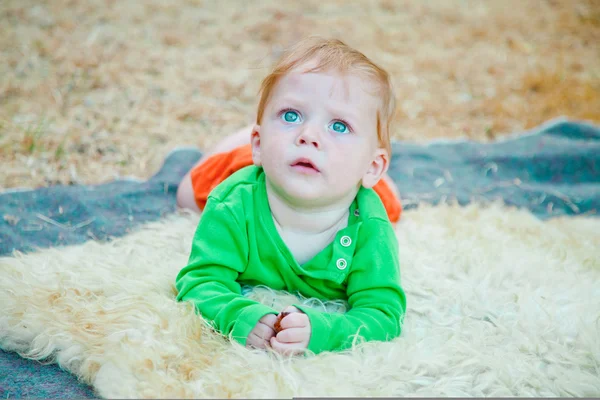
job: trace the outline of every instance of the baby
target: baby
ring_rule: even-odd
[[[178,204],[185,206],[192,200],[203,213],[194,237],[188,264],[175,278],[179,301],[191,301],[199,312],[220,332],[248,347],[268,348],[287,354],[341,350],[350,347],[357,336],[365,340],[391,340],[399,335],[407,300],[400,283],[397,239],[391,222],[399,219],[401,208],[394,187],[383,178],[390,163],[390,125],[395,106],[394,95],[388,74],[362,54],[339,41],[309,37],[288,50],[263,82],[255,125],[247,133],[251,144],[232,149],[235,138],[217,154],[204,160],[185,177],[178,192]],[[245,297],[241,294],[241,285],[259,285],[321,299],[347,301],[350,308],[346,313],[327,313],[299,304],[279,311]]]

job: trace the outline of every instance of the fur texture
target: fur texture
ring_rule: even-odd
[[[290,359],[256,350],[252,352],[212,332],[189,305],[175,302],[173,279],[186,262],[197,217],[183,213],[149,225],[128,236],[103,244],[94,242],[0,259],[0,346],[29,358],[54,360],[92,386],[104,397],[220,397],[367,396],[564,396],[596,397],[600,395],[600,219],[566,218],[542,222],[526,212],[495,205],[462,207],[446,205],[407,211],[397,229],[401,252],[403,284],[408,294],[408,311],[401,337],[389,343],[358,343],[353,351]],[[247,295],[280,308],[295,301],[293,296],[257,287]],[[315,306],[342,312],[344,304],[325,304],[307,298]]]

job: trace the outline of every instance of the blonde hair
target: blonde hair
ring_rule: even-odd
[[[395,97],[389,74],[385,70],[374,63],[363,54],[337,39],[327,39],[316,36],[311,36],[299,42],[285,51],[270,73],[262,82],[260,90],[260,98],[257,113],[257,124],[260,124],[272,91],[281,77],[290,71],[310,61],[317,61],[317,66],[304,72],[312,72],[336,70],[342,73],[354,72],[362,75],[378,84],[378,89],[375,94],[380,98],[381,104],[377,113],[377,131],[379,145],[387,150],[389,156],[391,156],[390,134],[391,123],[395,109]]]

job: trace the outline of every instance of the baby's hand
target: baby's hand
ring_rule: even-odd
[[[270,340],[271,347],[276,351],[282,354],[298,354],[302,353],[307,349],[312,330],[308,316],[295,307],[291,306],[283,310],[282,314],[286,314],[281,320],[279,324],[281,330],[273,337]]]
[[[246,343],[246,347],[253,348],[259,348],[263,349],[268,347],[271,338],[276,334],[274,329],[274,325],[277,320],[277,316],[273,314],[267,314],[260,319],[252,330],[249,334]]]

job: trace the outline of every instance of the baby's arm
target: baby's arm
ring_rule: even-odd
[[[352,265],[347,280],[347,291],[350,310],[344,314],[322,312],[300,305],[294,305],[307,314],[312,330],[308,349],[316,353],[323,351],[339,350],[350,347],[355,335],[359,335],[365,340],[387,341],[399,336],[406,305],[405,295],[400,285],[397,238],[390,223],[375,219],[363,222]]]
[[[248,241],[245,231],[234,214],[226,204],[209,199],[193,239],[192,249],[187,266],[181,270],[176,279],[176,287],[179,292],[177,297],[178,301],[191,301],[206,320],[210,321],[216,329],[225,335],[230,335],[244,346],[250,333],[255,328],[259,320],[268,314],[278,314],[275,310],[241,295],[241,288],[237,280],[246,267],[248,258]]]

